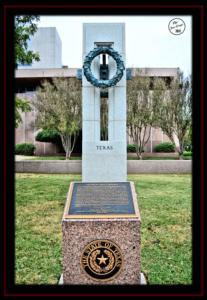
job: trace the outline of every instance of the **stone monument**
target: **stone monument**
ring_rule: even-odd
[[[83,63],[82,86],[82,130],[83,134],[82,147],[82,182],[71,182],[62,221],[63,233],[63,284],[74,285],[110,285],[114,284],[123,285],[128,284],[135,285],[141,283],[140,257],[140,227],[141,223],[134,183],[126,181],[127,173],[126,130],[126,81],[125,58],[125,23],[89,23],[83,25]],[[103,97],[108,99],[108,114],[107,139],[101,139],[101,102]]]
[[[126,73],[124,69],[122,79],[114,86],[108,87],[108,141],[100,141],[100,109],[101,93],[100,88],[95,86],[87,80],[84,73],[82,79],[82,94],[83,124],[82,165],[82,181],[126,181],[127,168],[126,145]],[[83,24],[83,62],[90,51],[99,47],[109,47],[115,50],[122,58],[125,65],[125,29],[124,24],[109,23],[100,24]],[[96,56],[92,62],[91,69],[95,78],[100,78],[100,57]],[[116,61],[109,55],[108,62],[108,74],[111,79],[116,73]]]

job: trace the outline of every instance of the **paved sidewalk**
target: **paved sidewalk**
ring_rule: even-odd
[[[15,155],[15,161],[19,161],[27,159],[29,159],[34,158],[39,156],[31,156],[19,155]]]

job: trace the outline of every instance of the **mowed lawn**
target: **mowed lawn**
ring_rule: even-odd
[[[173,175],[169,174],[159,175],[133,175],[128,175],[128,180],[135,182],[136,191],[138,195],[138,203],[140,211],[142,224],[141,227],[141,259],[142,271],[147,277],[150,284],[174,285],[175,284],[192,284],[192,270],[191,203],[191,175]],[[15,278],[16,284],[57,284],[62,271],[62,231],[61,222],[69,186],[71,181],[81,181],[81,175],[49,174],[34,174],[20,173],[16,174],[15,187],[16,194],[15,201],[15,274]]]

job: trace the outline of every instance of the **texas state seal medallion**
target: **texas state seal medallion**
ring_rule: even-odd
[[[90,243],[83,249],[81,257],[81,266],[83,271],[92,279],[98,281],[106,281],[110,280],[116,276],[120,273],[123,266],[123,258],[122,253],[119,247],[113,242],[109,240],[95,240]]]

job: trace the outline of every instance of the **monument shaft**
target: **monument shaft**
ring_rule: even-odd
[[[82,129],[83,134],[82,143],[82,182],[99,181],[126,181],[127,168],[126,139],[126,73],[125,69],[122,79],[114,86],[108,88],[108,140],[101,140],[100,131],[101,133],[100,98],[100,88],[93,86],[86,78],[84,74],[82,76]],[[119,53],[125,64],[125,24],[121,23],[91,23],[87,24],[83,24],[83,62],[86,55],[93,49],[100,46],[107,46],[111,47]],[[91,65],[91,70],[94,76],[98,79],[100,78],[100,58],[96,56]],[[109,78],[113,77],[116,72],[116,63],[113,58],[109,56],[108,62],[109,74]]]

